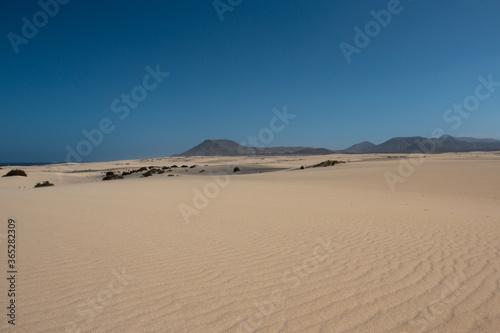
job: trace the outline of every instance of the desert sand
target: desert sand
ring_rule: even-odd
[[[234,158],[228,157],[171,158],[95,163],[21,167],[29,177],[0,177],[2,272],[7,270],[7,220],[12,217],[16,222],[17,259],[16,326],[7,324],[6,296],[1,298],[3,310],[0,331],[9,332],[391,332],[500,332],[500,153],[466,153],[418,156],[350,155]],[[174,164],[198,165],[146,178],[134,173],[122,180],[101,181],[105,172]],[[309,166],[327,159],[343,160],[345,164],[300,170],[300,165]],[[400,177],[392,189],[385,178],[388,172]],[[55,183],[54,187],[32,188],[36,183],[45,180]],[[1,278],[0,293],[5,296],[8,289],[8,280]],[[232,166],[240,166],[242,173],[233,174]],[[2,167],[2,175],[14,167]]]

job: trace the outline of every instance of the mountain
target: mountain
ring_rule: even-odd
[[[396,137],[388,140],[382,143],[363,150],[364,153],[368,152],[373,153],[411,153],[411,152],[419,149],[416,142],[425,139],[422,137]]]
[[[305,149],[298,150],[294,152],[294,154],[301,155],[326,155],[335,153],[334,151],[323,148],[303,148]]]
[[[250,155],[255,154],[255,149],[253,148],[243,146],[235,142],[230,140],[223,140],[207,140],[183,153],[175,156],[233,156]]]
[[[299,147],[247,147],[230,140],[207,140],[183,153],[173,156],[240,156],[263,155],[325,155],[337,153],[353,154],[370,153],[407,154],[416,152],[433,153],[458,152],[485,151],[500,151],[500,141],[495,139],[480,139],[465,137],[456,137],[444,135],[439,138],[426,138],[417,136],[413,137],[395,137],[377,145],[367,141],[356,144],[344,150],[334,151],[323,148]]]
[[[457,140],[457,141],[468,142],[479,142],[496,143],[500,142],[499,140],[486,138],[482,138],[464,137],[454,137],[446,135],[444,135],[440,138],[447,137],[451,137]]]
[[[378,145],[368,146],[366,148],[354,150],[350,148],[363,144],[354,145],[343,152],[347,153],[402,153],[423,152],[429,152],[428,149],[435,153],[456,152],[487,151],[500,151],[500,141],[493,139],[460,138],[447,135],[444,135],[439,138],[433,138],[429,139],[422,137],[398,137],[392,138]],[[421,148],[425,144],[427,148]]]
[[[355,144],[346,149],[346,151],[355,152],[360,151],[371,148],[375,146],[376,145],[371,142],[367,141],[362,142],[357,144]]]
[[[298,147],[249,147],[243,146],[233,141],[221,139],[219,140],[207,140],[183,153],[173,156],[237,156],[260,155],[285,155],[289,154],[308,155],[324,155],[334,153],[328,149],[322,148]]]

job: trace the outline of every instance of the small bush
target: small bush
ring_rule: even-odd
[[[54,186],[54,184],[53,184],[48,181],[45,181],[41,183],[37,183],[34,187],[34,188],[43,187],[47,187]]]
[[[27,175],[25,171],[18,169],[14,169],[10,171],[5,175],[2,177],[18,176],[22,176],[27,177]]]
[[[114,176],[107,176],[102,179],[103,181],[110,180],[120,179],[124,179],[124,177],[122,176],[116,175]]]
[[[141,168],[136,171],[138,172],[147,171],[147,168],[145,167],[141,167]]]
[[[333,166],[337,164],[345,163],[344,161],[332,160],[327,160],[315,165],[312,166],[315,167],[322,167]]]
[[[124,177],[120,175],[117,175],[112,172],[111,171],[112,175],[108,175],[108,173],[110,173],[109,171],[103,179],[102,179],[103,181],[119,179],[124,179]]]
[[[189,166],[185,165],[182,165],[181,168],[187,168]]]
[[[234,173],[239,172],[242,170],[238,167],[235,167],[233,171]]]
[[[175,176],[172,174],[168,174],[169,177]]]
[[[197,165],[194,165],[190,166],[190,168],[195,168],[196,166]]]
[[[200,170],[199,173],[205,172],[205,170]]]
[[[172,165],[171,168],[178,168],[178,166],[176,165]]]
[[[143,177],[148,177],[152,176],[152,171],[151,170],[146,172],[144,174],[143,172]]]
[[[108,171],[107,173],[106,171],[106,176],[114,176],[115,175],[114,172]]]
[[[301,166],[300,169],[303,170],[306,168],[303,166]]]

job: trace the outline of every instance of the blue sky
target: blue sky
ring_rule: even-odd
[[[352,56],[349,64],[339,46],[343,42],[354,46],[355,26],[363,30],[374,19],[370,12],[385,10],[397,1],[309,1],[219,0],[224,4],[238,4],[224,13],[222,22],[212,1],[71,1],[61,4],[53,17],[37,13],[44,9],[35,1],[0,1],[0,162],[65,161],[69,147],[75,150],[86,138],[82,132],[96,130],[103,119],[110,119],[113,130],[103,135],[82,161],[96,161],[164,156],[182,152],[206,139],[230,139],[241,142],[267,128],[276,108],[297,115],[267,146],[308,146],[342,149],[364,140],[380,143],[394,136],[430,136],[436,127],[451,135],[500,138],[500,86],[455,129],[442,118],[445,111],[474,93],[481,75],[500,83],[500,2],[493,0],[401,0],[398,14],[391,14],[391,21],[371,38],[370,44]],[[161,71],[170,73],[122,120],[110,105],[142,84],[148,68],[156,69],[157,64]],[[35,18],[40,26],[37,33],[15,47],[10,32],[23,39],[23,17],[32,24]],[[49,4],[56,0],[41,1]]]

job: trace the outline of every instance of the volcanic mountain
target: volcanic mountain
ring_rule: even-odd
[[[207,140],[183,153],[173,156],[238,156],[261,155],[325,155],[337,153],[354,154],[383,153],[398,154],[419,152],[430,153],[460,152],[483,151],[500,151],[500,141],[495,139],[479,139],[467,137],[453,137],[448,135],[444,135],[439,138],[426,138],[417,136],[413,137],[395,137],[377,145],[367,141],[356,144],[344,150],[339,150],[335,151],[324,148],[298,147],[249,147],[241,145],[231,140],[219,139],[221,140]]]
[[[249,147],[243,146],[231,140],[220,139],[218,140],[207,140],[183,153],[173,156],[237,156],[260,155],[285,155],[289,154],[306,155],[319,155],[332,154],[333,151],[323,148],[297,147]]]
[[[482,139],[453,137],[448,135],[444,135],[438,138],[432,138],[428,139],[423,137],[398,137],[392,138],[378,145],[362,147],[355,150],[351,148],[364,144],[362,143],[353,146],[344,151],[346,153],[396,153],[431,152],[435,153],[456,152],[487,151],[500,151],[500,141],[493,139]]]

